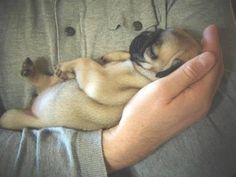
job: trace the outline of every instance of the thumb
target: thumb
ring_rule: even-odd
[[[182,92],[184,90],[190,87],[191,85],[199,80],[210,71],[213,66],[215,65],[216,61],[216,57],[210,52],[205,52],[200,55],[199,55],[192,59],[187,62],[174,72],[168,76],[164,78],[161,82],[165,82],[165,87],[167,90],[169,97],[168,99],[172,99]]]

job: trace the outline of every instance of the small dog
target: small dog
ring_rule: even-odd
[[[90,130],[105,129],[116,125],[119,121],[124,107],[133,95],[143,87],[151,82],[167,75],[172,72],[188,60],[196,56],[201,52],[201,48],[198,42],[193,39],[189,34],[180,29],[158,29],[154,32],[148,31],[144,31],[131,42],[129,52],[112,52],[107,54],[102,57],[103,64],[100,64],[89,58],[81,58],[59,64],[56,68],[54,75],[51,76],[44,74],[37,70],[34,63],[28,58],[24,61],[21,74],[26,77],[37,88],[38,94],[34,101],[30,110],[9,110],[0,118],[0,126],[11,129],[21,129],[25,127],[37,128],[59,126],[84,130]]]

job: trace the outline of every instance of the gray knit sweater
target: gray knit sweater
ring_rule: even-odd
[[[52,66],[59,62],[81,57],[91,57],[95,59],[110,51],[117,50],[128,50],[131,39],[144,30],[156,25],[163,28],[171,26],[184,28],[192,33],[196,38],[200,39],[202,31],[207,25],[215,23],[220,29],[226,72],[222,85],[213,105],[212,109],[207,117],[161,147],[154,153],[138,164],[128,169],[113,174],[113,176],[170,177],[230,177],[236,173],[236,115],[236,94],[235,90],[236,76],[236,32],[228,0],[113,0],[0,0],[0,109],[20,108],[28,106],[34,89],[19,75],[20,67],[25,58],[29,57],[34,60],[45,60]],[[25,129],[21,132],[0,129],[0,177],[74,177],[78,176],[87,177],[106,177],[107,173],[104,162],[101,141],[101,131],[85,132],[57,127],[37,130]]]

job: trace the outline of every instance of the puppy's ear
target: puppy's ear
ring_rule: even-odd
[[[178,58],[174,59],[171,65],[168,69],[161,71],[156,74],[156,77],[161,78],[166,76],[169,75],[169,74],[177,69],[184,63],[183,60],[182,60]]]

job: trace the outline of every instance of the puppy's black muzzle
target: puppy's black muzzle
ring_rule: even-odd
[[[173,62],[171,66],[167,69],[159,72],[156,74],[156,77],[160,78],[164,77],[168,75],[180,67],[183,63],[183,61],[177,58],[176,58]]]
[[[160,39],[160,35],[163,30],[164,29],[158,29],[155,31],[145,31],[140,34],[136,37],[135,37],[131,43],[129,50],[131,56],[131,60],[136,63],[139,64],[141,62],[145,62],[144,57],[144,53],[147,48],[157,42],[161,42]]]

